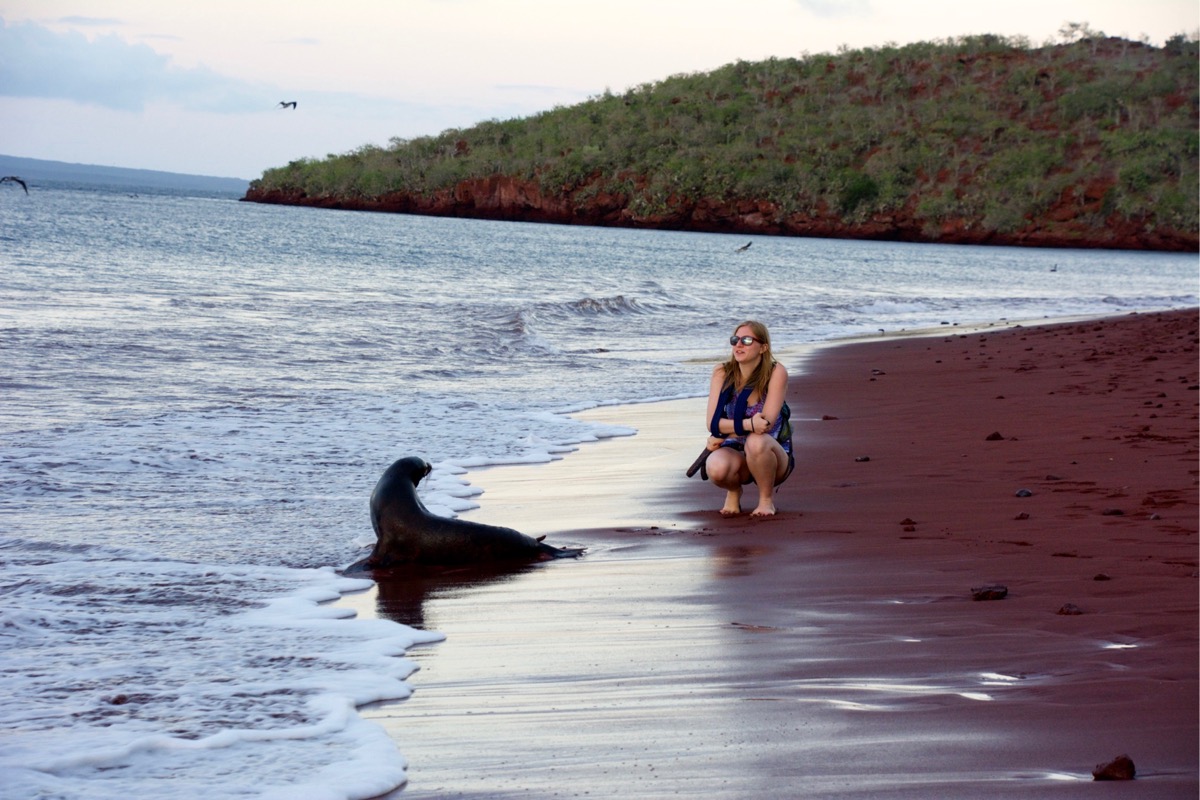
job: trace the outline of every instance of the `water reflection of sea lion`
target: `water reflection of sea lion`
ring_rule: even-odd
[[[512,529],[433,515],[424,507],[416,492],[417,485],[433,468],[419,457],[406,457],[395,462],[385,471],[375,486],[370,499],[371,520],[377,539],[371,555],[351,566],[349,571],[384,569],[409,565],[426,565],[439,566],[506,562],[521,563],[580,555],[584,549],[560,549]]]

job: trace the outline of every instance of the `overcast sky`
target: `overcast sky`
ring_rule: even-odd
[[[673,0],[120,0],[0,0],[0,154],[251,179],[296,158],[346,152],[365,144],[386,145],[391,137],[413,138],[486,120],[523,116],[682,73],[707,71],[734,61],[781,57],[985,33],[1027,36],[1034,45],[1053,40],[1065,22],[1083,22],[1107,34],[1160,43],[1173,34],[1195,35],[1200,23],[1196,0]],[[296,110],[278,108],[279,101],[297,101]]]

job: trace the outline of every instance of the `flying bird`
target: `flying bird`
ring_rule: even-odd
[[[736,249],[736,252],[743,252],[749,249],[754,242],[748,242],[748,243]]]
[[[29,194],[26,181],[16,176],[7,176],[0,178],[0,183],[13,182],[19,184],[24,190],[26,194]]]
[[[278,106],[280,108],[286,108],[291,107],[294,111],[297,107],[297,101],[281,101]]]

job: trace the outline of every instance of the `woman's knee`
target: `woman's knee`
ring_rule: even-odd
[[[738,470],[725,464],[719,464],[708,466],[706,471],[711,481],[716,484],[721,484],[728,483],[736,478]]]
[[[747,459],[761,457],[774,452],[777,447],[781,452],[782,449],[774,438],[764,434],[754,434],[747,437],[745,444],[745,450]]]
[[[706,473],[714,483],[727,483],[737,481],[740,473],[742,461],[740,454],[718,450],[706,462]]]

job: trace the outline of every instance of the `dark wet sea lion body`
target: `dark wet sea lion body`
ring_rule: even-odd
[[[508,562],[519,563],[580,555],[581,549],[560,549],[512,529],[433,515],[425,508],[417,494],[416,486],[433,468],[420,457],[406,457],[395,462],[385,471],[375,486],[370,499],[371,521],[378,539],[370,556],[352,566],[349,571],[391,568],[410,565],[444,566]]]

